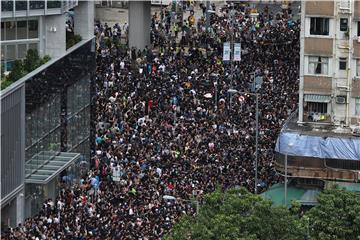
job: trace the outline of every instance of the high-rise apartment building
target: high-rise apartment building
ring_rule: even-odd
[[[293,177],[309,179],[355,181],[360,180],[360,136],[359,132],[360,124],[360,1],[345,0],[341,1],[301,1],[301,35],[299,105],[298,112],[292,114],[283,128],[278,140],[276,148],[277,155],[276,162],[277,171],[284,173],[286,168],[289,175]]]

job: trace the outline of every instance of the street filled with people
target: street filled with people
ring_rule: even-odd
[[[60,189],[57,199],[47,200],[38,214],[18,227],[10,229],[3,235],[4,239],[162,239],[182,215],[196,215],[197,205],[201,207],[203,195],[217,188],[245,187],[255,192],[255,170],[258,174],[258,193],[283,179],[274,170],[273,151],[278,134],[288,115],[297,108],[299,75],[299,44],[300,22],[294,20],[287,10],[276,14],[266,8],[254,18],[242,6],[226,5],[218,9],[213,5],[211,10],[217,13],[211,15],[210,26],[206,26],[206,8],[194,22],[194,10],[190,10],[190,16],[176,23],[170,13],[165,10],[152,16],[151,33],[151,44],[143,50],[128,48],[121,42],[120,36],[128,30],[119,25],[109,26],[97,22],[95,29],[97,40],[96,98],[95,119],[96,134],[90,171],[78,182]],[[223,61],[223,43],[232,41],[241,44],[241,61]],[[259,129],[258,168],[255,169],[256,144],[256,99],[252,93],[254,78],[263,80],[255,85],[259,97]]]

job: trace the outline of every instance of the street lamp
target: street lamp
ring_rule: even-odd
[[[255,162],[255,194],[259,193],[258,192],[258,147],[259,129],[259,118],[258,120],[259,114],[258,103],[259,93],[257,92],[253,93],[249,92],[240,92],[235,89],[228,89],[227,93],[228,92],[232,97],[232,94],[244,94],[251,95],[256,97],[256,143]],[[231,101],[231,98],[230,99]]]
[[[196,200],[188,200],[180,198],[177,198],[173,196],[169,195],[164,195],[163,198],[165,200],[183,201],[188,202],[192,202],[190,203],[195,202],[196,204],[196,213],[198,216],[199,212],[199,208],[200,208],[198,199]]]

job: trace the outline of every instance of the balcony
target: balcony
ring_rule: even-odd
[[[304,112],[303,118],[304,122],[321,123],[326,123],[330,124],[332,122],[330,114],[324,113],[308,112]]]

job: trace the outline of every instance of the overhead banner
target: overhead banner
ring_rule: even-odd
[[[224,43],[223,52],[223,61],[230,61],[230,42],[226,42]]]
[[[235,43],[234,46],[234,61],[241,61],[241,44],[239,43]]]

